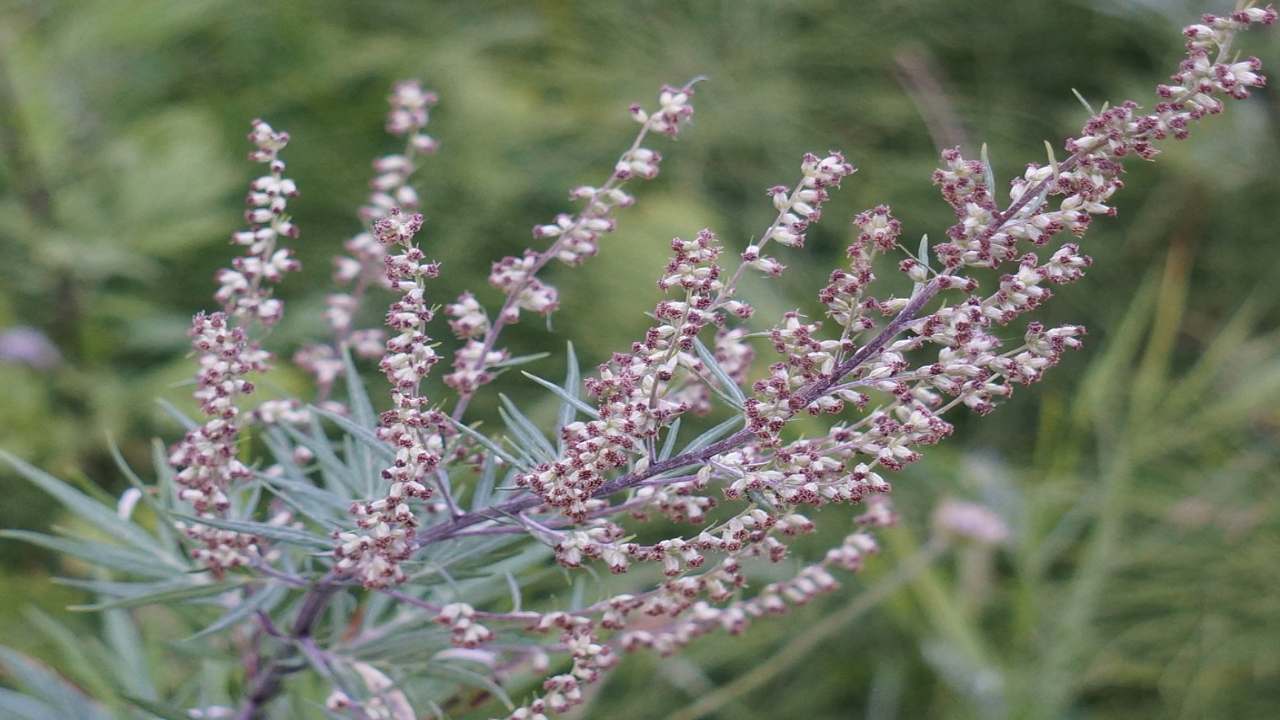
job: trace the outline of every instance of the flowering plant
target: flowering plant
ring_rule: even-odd
[[[749,271],[777,278],[832,194],[857,170],[839,151],[804,156],[796,182],[768,188],[774,219],[734,262],[722,263],[726,247],[710,229],[673,240],[648,331],[584,379],[569,345],[567,377],[559,384],[525,373],[562,403],[550,434],[503,397],[503,432],[490,432],[466,416],[473,398],[500,374],[537,358],[512,356],[498,340],[526,312],[549,316],[559,296],[538,274],[554,260],[573,266],[588,262],[634,197],[632,186],[657,177],[662,160],[649,141],[682,134],[692,118],[695,82],[661,90],[655,108],[630,107],[639,131],[600,185],[570,190],[580,208],[532,229],[538,247],[494,263],[488,281],[501,300],[493,314],[469,291],[442,308],[460,343],[442,380],[452,397],[428,396],[426,382],[438,361],[432,282],[442,271],[423,251],[424,219],[412,179],[438,144],[425,131],[437,96],[410,80],[394,87],[386,131],[404,141],[404,150],[375,160],[369,200],[359,213],[365,228],[334,261],[337,291],[327,299],[331,339],[299,349],[293,359],[315,379],[315,401],[267,400],[250,409],[253,381],[272,361],[259,342],[284,313],[272,287],[300,266],[285,245],[299,235],[287,205],[298,189],[284,174],[288,135],[254,120],[251,158],[267,168],[250,186],[245,229],[232,236],[245,253],[217,275],[220,312],[196,315],[190,330],[197,366],[195,397],[203,415],[161,459],[155,486],[136,478],[115,512],[15,459],[19,470],[121,544],[9,532],[132,578],[86,581],[107,611],[155,603],[222,608],[197,636],[244,666],[238,705],[186,703],[181,711],[140,693],[129,701],[160,716],[266,718],[309,699],[292,693],[290,676],[306,668],[325,685],[324,712],[335,717],[411,719],[424,709],[459,711],[460,686],[478,686],[507,702],[509,718],[541,718],[569,710],[624,651],[676,652],[696,637],[718,631],[732,633],[838,587],[837,570],[856,572],[877,549],[876,532],[895,522],[886,477],[953,432],[946,413],[962,406],[983,415],[1081,346],[1084,327],[1015,323],[1051,298],[1051,286],[1080,280],[1091,261],[1074,242],[1056,243],[1061,234],[1084,235],[1094,215],[1112,215],[1126,158],[1154,159],[1160,139],[1186,139],[1193,124],[1264,84],[1258,60],[1232,57],[1235,34],[1253,23],[1273,24],[1275,10],[1249,7],[1187,27],[1187,57],[1148,114],[1131,101],[1093,111],[1079,135],[1011,181],[1006,200],[1000,197],[991,164],[948,149],[932,179],[957,217],[941,243],[904,247],[901,221],[884,205],[856,214],[846,267],[834,269],[817,295],[827,314],[822,322],[793,312],[761,319],[738,285]],[[787,578],[760,583],[761,567],[790,557],[790,538],[815,531],[811,509],[837,503],[862,505],[855,530]],[[996,543],[1004,531],[984,509],[952,502],[939,508],[937,522],[950,534]],[[383,328],[356,328],[358,310],[378,287],[393,294]],[[376,360],[391,395],[381,414],[357,371],[359,359]],[[525,600],[562,567],[575,589],[568,603]],[[821,436],[799,437],[793,426],[802,415],[831,419]],[[528,696],[510,698],[508,690],[531,674],[548,677]],[[902,282],[875,282],[888,257],[898,254]],[[599,600],[585,598],[596,567],[627,577],[597,582]],[[100,707],[69,695],[76,717],[103,716]],[[699,415],[724,419],[696,435],[681,428]],[[152,532],[133,519],[139,502],[157,518]],[[250,460],[244,446],[259,438],[270,460]]]

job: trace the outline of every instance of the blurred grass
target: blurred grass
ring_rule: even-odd
[[[294,136],[286,157],[304,195],[294,204],[304,235],[296,246],[307,270],[282,286],[290,313],[269,344],[282,356],[321,328],[329,258],[353,231],[371,157],[390,148],[381,131],[382,99],[392,79],[418,75],[443,96],[431,128],[444,144],[422,174],[430,253],[445,263],[437,298],[483,287],[488,263],[527,244],[528,228],[563,209],[568,186],[598,182],[631,131],[625,104],[650,98],[658,84],[709,75],[698,91],[696,126],[674,146],[663,144],[664,170],[587,267],[551,271],[565,304],[553,323],[594,364],[642,329],[669,237],[709,226],[739,248],[768,221],[764,187],[793,180],[803,151],[842,148],[862,169],[834,198],[808,249],[783,258],[792,269],[780,282],[752,284],[763,321],[795,306],[814,311],[814,290],[849,239],[845,218],[860,208],[890,201],[909,235],[941,232],[950,216],[926,180],[936,157],[930,134],[895,72],[895,54],[906,49],[930,59],[964,135],[990,144],[997,174],[1004,179],[1080,123],[1073,87],[1092,100],[1147,99],[1181,53],[1177,28],[1208,7],[1182,2],[792,2],[618,3],[202,2],[5,0],[0,9],[0,238],[0,327],[33,326],[53,340],[65,361],[49,371],[0,363],[0,445],[59,475],[121,487],[104,438],[115,436],[128,460],[145,467],[152,435],[172,440],[179,431],[152,402],[159,396],[186,407],[185,323],[196,308],[209,307],[213,271],[225,263],[250,165],[242,161],[247,120],[260,115]],[[845,593],[784,619],[760,623],[744,638],[702,640],[685,663],[636,657],[597,694],[587,717],[663,717],[763,663],[791,638],[847,604],[926,542],[929,509],[944,494],[983,499],[1007,514],[1017,540],[996,554],[979,598],[962,551],[823,642],[798,665],[724,706],[717,716],[890,717],[1260,717],[1280,699],[1275,588],[1280,511],[1276,490],[1277,296],[1277,98],[1266,91],[1206,124],[1188,145],[1171,146],[1156,165],[1132,167],[1118,220],[1098,222],[1085,245],[1098,262],[1086,284],[1062,290],[1048,319],[1088,324],[1088,344],[1041,384],[982,422],[961,421],[957,436],[894,482],[906,522],[883,557]],[[0,544],[0,642],[55,655],[16,609],[30,602],[56,614],[69,596],[45,581],[58,561]],[[0,526],[45,527],[56,520],[51,506],[15,478],[0,474]],[[561,341],[530,321],[508,333],[513,350],[554,352],[533,372],[558,378]],[[1280,68],[1275,35],[1254,35],[1244,47]],[[267,385],[301,392],[303,380],[283,367]],[[539,393],[510,375],[498,389],[528,399]],[[842,514],[828,511],[828,533],[839,536]],[[478,414],[492,413],[496,392],[477,402]]]

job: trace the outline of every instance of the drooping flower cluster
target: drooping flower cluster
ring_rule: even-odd
[[[352,504],[351,511],[360,532],[337,533],[336,571],[355,576],[367,587],[382,587],[403,582],[405,576],[399,564],[408,558],[413,549],[413,533],[418,521],[408,503],[413,499],[426,500],[432,496],[431,478],[440,462],[448,420],[429,406],[429,399],[421,393],[420,385],[439,358],[425,329],[434,316],[425,294],[425,282],[438,276],[440,266],[429,261],[413,241],[424,221],[420,214],[407,215],[394,208],[373,224],[374,234],[387,249],[385,268],[387,281],[400,295],[387,312],[386,324],[395,334],[387,340],[380,368],[392,387],[393,407],[382,414],[377,436],[395,449],[395,460],[380,473],[389,486],[384,497]]]
[[[247,209],[244,216],[250,227],[232,235],[233,242],[246,248],[245,255],[234,259],[231,268],[220,270],[215,277],[220,286],[215,296],[227,313],[239,319],[249,321],[256,320],[268,326],[278,321],[283,313],[283,302],[272,297],[271,286],[280,281],[285,273],[299,270],[301,266],[288,249],[276,247],[280,237],[297,237],[298,231],[286,213],[288,199],[297,195],[296,183],[284,176],[285,164],[278,154],[290,141],[287,133],[274,131],[265,121],[254,120],[249,138],[256,146],[249,159],[267,164],[270,173],[254,180],[246,197]]]
[[[600,187],[582,186],[570,190],[570,199],[583,202],[583,207],[575,214],[561,214],[551,223],[533,227],[533,238],[552,240],[551,245],[542,251],[528,250],[520,257],[510,256],[494,262],[488,283],[503,294],[504,301],[493,322],[475,297],[467,293],[445,309],[455,320],[450,324],[457,336],[466,341],[453,360],[453,371],[443,380],[461,396],[453,414],[455,420],[460,420],[475,390],[493,380],[492,366],[508,358],[508,352],[496,348],[497,337],[505,326],[518,321],[521,310],[545,315],[554,312],[559,304],[557,291],[536,277],[539,271],[553,259],[575,267],[598,252],[600,237],[616,229],[615,210],[633,205],[635,198],[621,188],[634,177],[650,181],[658,175],[662,155],[641,145],[652,131],[675,138],[692,117],[693,83],[680,88],[665,87],[660,91],[657,110],[648,113],[637,105],[631,107],[631,115],[642,127],[629,148],[619,158],[610,177]]]

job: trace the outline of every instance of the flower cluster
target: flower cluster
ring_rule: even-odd
[[[471,396],[493,378],[492,367],[510,356],[504,351],[496,349],[497,337],[505,326],[518,321],[521,310],[546,315],[556,310],[559,304],[557,291],[536,277],[539,271],[553,259],[572,266],[578,265],[598,252],[600,237],[616,229],[615,210],[633,205],[635,198],[621,188],[632,178],[650,180],[658,176],[661,154],[642,145],[649,133],[656,132],[675,138],[692,117],[693,82],[681,88],[664,87],[659,95],[657,109],[649,113],[636,104],[631,107],[632,116],[642,127],[631,145],[619,158],[610,177],[601,186],[579,186],[570,191],[570,199],[582,202],[582,208],[575,214],[561,214],[551,223],[533,227],[533,238],[553,241],[542,251],[528,250],[520,257],[510,256],[494,262],[488,283],[503,294],[504,301],[492,323],[486,311],[469,292],[447,307],[454,332],[465,341],[453,360],[454,370],[443,379],[461,396],[453,414],[455,420],[461,419]]]
[[[402,152],[379,157],[373,161],[374,176],[370,183],[370,195],[358,213],[366,228],[344,243],[347,254],[334,257],[333,280],[346,291],[331,293],[326,299],[325,317],[334,336],[334,343],[307,345],[294,355],[294,362],[313,377],[322,397],[326,397],[333,383],[343,373],[342,346],[348,346],[357,357],[379,359],[384,351],[385,332],[377,328],[354,329],[355,318],[369,289],[378,286],[394,291],[385,269],[386,247],[375,235],[374,224],[394,213],[411,216],[419,209],[420,197],[410,182],[417,169],[420,156],[435,153],[438,142],[425,132],[430,110],[439,100],[436,94],[423,88],[416,79],[397,82],[387,100],[390,106],[386,122],[387,133],[406,139]]]
[[[245,214],[251,228],[234,234],[232,241],[247,248],[247,254],[233,259],[233,268],[220,271],[215,277],[221,286],[214,296],[227,310],[209,315],[197,313],[188,332],[199,367],[194,395],[206,419],[171,449],[168,461],[174,467],[179,499],[190,504],[199,518],[224,518],[232,506],[229,492],[234,485],[252,477],[252,471],[238,459],[241,416],[238,399],[253,392],[254,387],[247,376],[267,370],[270,355],[249,338],[246,328],[255,322],[267,327],[280,320],[284,303],[272,297],[271,288],[285,273],[301,268],[288,249],[276,247],[280,237],[297,237],[298,230],[285,213],[288,198],[298,195],[294,182],[284,177],[285,164],[278,154],[288,144],[289,134],[276,131],[262,120],[254,120],[248,137],[254,146],[249,159],[267,164],[270,174],[253,180],[246,201],[249,207]],[[193,542],[192,557],[220,576],[229,568],[250,564],[260,556],[259,540],[251,535],[215,528],[204,524],[179,522],[175,525]],[[267,415],[275,415],[276,405],[263,409]]]
[[[689,409],[689,404],[668,399],[663,389],[673,380],[680,365],[690,365],[694,339],[711,320],[710,307],[721,287],[719,266],[715,263],[721,249],[714,235],[705,229],[692,240],[672,239],[673,254],[658,285],[663,290],[678,288],[685,294],[681,300],[663,300],[653,310],[657,323],[647,331],[643,340],[634,344],[630,354],[616,354],[587,385],[589,392],[598,399],[598,417],[588,422],[573,422],[560,429],[566,450],[563,459],[541,465],[529,473],[517,476],[517,482],[534,490],[546,502],[580,521],[591,510],[589,500],[605,481],[607,473],[628,463],[636,455],[643,455],[661,428]]]
[[[200,368],[196,377],[197,389],[194,394],[207,420],[189,432],[170,452],[169,463],[179,471],[174,475],[179,499],[190,504],[200,517],[221,517],[230,509],[229,487],[252,477],[251,471],[237,458],[240,410],[236,404],[237,399],[252,392],[253,386],[246,376],[266,369],[267,354],[247,340],[243,328],[230,326],[228,317],[222,313],[207,314],[196,314],[189,332]],[[190,555],[218,575],[230,568],[245,565],[257,557],[259,550],[256,540],[251,536],[193,523],[178,523],[178,527],[196,544]]]
[[[357,576],[366,587],[379,587],[403,582],[405,576],[400,564],[413,550],[413,532],[418,522],[409,504],[410,499],[428,500],[434,492],[429,484],[440,462],[448,421],[429,405],[429,399],[420,392],[420,384],[439,359],[425,328],[435,315],[426,298],[425,282],[438,276],[440,266],[429,261],[413,241],[424,221],[420,214],[407,215],[394,208],[373,224],[374,234],[387,249],[385,267],[387,282],[401,294],[387,312],[386,324],[395,334],[388,339],[379,367],[392,386],[392,408],[381,415],[378,436],[396,450],[394,461],[381,471],[382,477],[389,485],[386,495],[378,499],[353,503],[351,511],[357,526],[363,533],[336,533],[336,571]]]
[[[270,125],[260,120],[254,120],[249,138],[256,147],[249,159],[268,165],[269,174],[252,181],[247,196],[245,218],[250,228],[232,234],[233,242],[246,248],[246,254],[233,260],[232,267],[218,272],[216,278],[220,286],[215,296],[229,314],[239,319],[259,321],[265,325],[275,324],[283,314],[283,303],[271,296],[271,285],[279,282],[285,273],[299,270],[301,266],[287,248],[277,248],[279,237],[297,237],[298,231],[286,213],[288,199],[297,195],[296,183],[284,176],[285,164],[278,154],[289,142],[289,134],[272,130]]]
[[[214,573],[252,561],[284,582],[308,587],[288,636],[316,664],[349,663],[377,698],[357,699],[343,686],[330,697],[329,710],[371,717],[409,715],[408,700],[382,672],[316,646],[312,633],[330,598],[357,584],[427,613],[453,645],[434,659],[463,656],[489,666],[499,683],[509,668],[534,658],[539,673],[560,653],[567,669],[544,680],[540,693],[508,716],[514,720],[539,720],[581,704],[586,686],[616,664],[621,651],[645,649],[668,655],[711,631],[743,632],[755,619],[787,611],[837,587],[836,569],[856,572],[877,549],[876,530],[896,523],[887,478],[951,434],[950,411],[990,412],[1018,386],[1038,382],[1086,333],[1080,325],[1047,326],[1026,317],[1050,300],[1057,286],[1080,280],[1092,262],[1076,243],[1054,239],[1085,234],[1095,216],[1113,214],[1126,158],[1154,158],[1159,139],[1186,137],[1192,124],[1265,83],[1256,61],[1229,58],[1233,35],[1250,24],[1275,22],[1274,10],[1249,8],[1187,28],[1187,57],[1150,114],[1127,101],[1092,114],[1061,160],[1029,165],[1001,199],[989,162],[946,149],[932,178],[957,218],[939,245],[903,248],[904,223],[884,204],[856,214],[846,259],[818,293],[822,317],[789,311],[747,327],[756,310],[738,292],[747,270],[777,277],[785,268],[768,245],[801,249],[834,189],[856,170],[839,152],[804,155],[797,184],[769,188],[773,222],[744,249],[732,274],[721,268],[722,242],[709,230],[672,242],[651,327],[625,352],[615,353],[582,383],[572,368],[553,443],[519,413],[506,413],[510,437],[492,439],[462,421],[471,397],[511,358],[497,337],[524,312],[551,313],[561,298],[537,274],[554,259],[575,266],[596,253],[619,208],[632,203],[624,183],[657,175],[661,158],[644,144],[650,133],[677,136],[692,115],[692,86],[662,89],[656,110],[631,109],[641,129],[602,185],[571,191],[583,206],[533,230],[549,246],[495,261],[488,281],[505,299],[493,314],[469,291],[444,307],[450,329],[463,341],[444,380],[459,398],[449,416],[430,403],[422,384],[440,358],[428,330],[436,312],[425,291],[440,270],[415,244],[423,223],[410,182],[417,155],[436,145],[423,131],[436,97],[413,82],[396,85],[386,129],[408,138],[406,151],[376,161],[373,194],[361,214],[369,226],[337,263],[339,280],[356,288],[331,297],[327,314],[337,342],[302,353],[325,392],[343,369],[340,350],[378,356],[392,396],[373,433],[351,433],[373,455],[387,457],[379,491],[350,505],[351,531],[333,532],[332,572],[316,583],[271,566],[252,537],[196,525],[183,529],[202,545],[196,554]],[[267,356],[223,313],[197,316],[192,334],[201,365],[197,395],[207,420],[174,449],[179,495],[204,518],[223,516],[234,504],[228,488],[252,473],[236,459],[237,398],[253,389],[246,376],[263,368]],[[542,544],[566,573],[603,567],[616,574],[648,568],[657,580],[573,609],[528,610],[514,576],[495,568],[510,583],[511,611],[491,610],[450,574],[449,562],[487,544],[476,536],[514,536]],[[273,165],[272,183],[256,180],[250,221],[279,235],[290,233],[283,202],[293,189],[276,169],[281,136],[255,125],[260,157]],[[1007,541],[1009,530],[996,514],[973,504],[948,500],[934,515],[939,542],[962,538],[989,545]],[[818,559],[793,559],[794,538],[816,531],[814,509],[838,503],[860,506],[855,529]],[[272,322],[279,314],[254,278],[272,282],[272,274],[248,262],[236,265],[246,290],[231,290],[236,315]],[[352,329],[362,293],[375,283],[397,294],[385,317],[389,337]],[[449,588],[437,591],[411,581],[405,565],[424,546],[442,551],[429,558]],[[732,416],[692,440],[679,428],[685,417],[717,408]],[[258,409],[262,422],[302,422],[299,406],[273,402]],[[384,638],[412,615],[382,625],[372,602],[359,637]],[[276,691],[289,665],[272,660],[261,686]],[[896,283],[875,277],[887,255],[898,255]],[[521,633],[552,633],[537,649],[508,639]],[[255,692],[241,715],[257,716],[264,696]],[[300,446],[291,457],[301,466],[320,455]],[[765,370],[752,370],[758,352],[777,355]],[[753,582],[756,567],[773,563],[768,582]],[[661,517],[661,536],[645,521]],[[803,437],[794,421],[808,415]],[[458,506],[457,487],[471,509]]]

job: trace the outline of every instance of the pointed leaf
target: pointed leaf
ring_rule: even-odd
[[[155,604],[174,604],[185,601],[219,595],[246,584],[245,580],[239,580],[200,584],[189,583],[184,586],[168,588],[86,605],[78,605],[67,608],[73,611],[98,611],[116,608],[132,608]]]
[[[721,387],[722,394],[728,394],[732,405],[740,410],[746,402],[746,398],[738,384],[729,375],[715,358],[713,353],[695,336],[693,345],[699,357],[713,374]]]
[[[523,443],[529,450],[531,455],[542,456],[543,461],[550,461],[556,459],[556,451],[537,426],[528,419],[506,395],[499,393],[501,405],[500,413],[510,430],[522,439]]]
[[[178,518],[184,521],[257,536],[269,540],[315,549],[328,550],[332,548],[332,540],[305,530],[251,521],[232,520],[223,518],[207,518],[184,515],[177,515]]]
[[[113,537],[119,538],[138,548],[155,553],[160,557],[164,557],[155,538],[133,523],[120,519],[115,510],[94,500],[68,484],[0,449],[0,458],[9,463],[17,472],[46,493],[55,498],[74,513]],[[175,560],[165,557],[167,563],[176,564]]]
[[[586,415],[595,419],[600,418],[597,410],[557,385],[530,373],[522,371],[522,375],[554,393],[564,401],[559,417],[561,421],[559,426],[562,427],[572,421],[573,417],[572,413],[564,413],[566,408]]]
[[[157,561],[155,556],[102,542],[60,537],[22,530],[0,530],[0,537],[22,541],[78,558],[100,567],[150,577],[173,577],[183,571]]]

